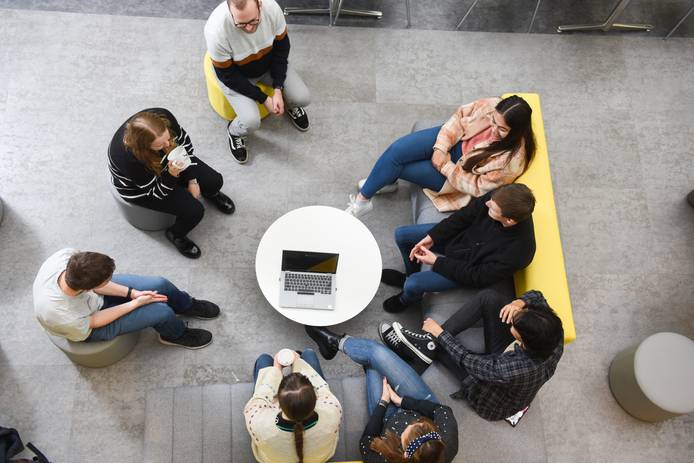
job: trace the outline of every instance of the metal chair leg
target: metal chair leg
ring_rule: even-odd
[[[469,8],[456,27],[456,30],[458,30],[469,15],[478,2],[480,0],[474,0],[470,7]]]
[[[527,33],[531,33],[533,27],[541,2],[541,0],[538,0],[533,14],[531,20]]]
[[[691,14],[694,10],[694,6],[692,6],[684,16],[680,20],[674,27],[664,38],[664,40],[668,39]]]
[[[636,31],[649,31],[653,29],[653,26],[649,24],[629,24],[617,23],[615,22],[617,18],[626,8],[630,2],[630,0],[620,0],[607,18],[603,23],[597,24],[569,25],[562,25],[557,28],[557,32],[590,31],[595,31],[600,30],[604,32],[607,32],[612,29]]]

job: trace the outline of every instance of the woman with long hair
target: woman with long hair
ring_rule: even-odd
[[[199,198],[204,197],[225,214],[233,214],[235,207],[233,201],[220,190],[223,183],[223,176],[195,156],[191,140],[171,112],[163,108],[151,108],[139,112],[128,119],[116,132],[108,148],[109,166],[113,184],[123,199],[139,206],[175,215],[176,220],[173,226],[166,230],[166,236],[183,256],[197,259],[201,254],[200,248],[187,235],[202,219],[205,210]],[[181,159],[168,159],[176,147],[183,147],[177,153]]]
[[[263,354],[257,359],[254,369],[255,388],[253,396],[245,406],[244,412],[247,429],[251,437],[253,453],[257,461],[264,463],[324,463],[334,455],[337,446],[342,411],[340,403],[330,390],[325,380],[316,354],[310,349],[306,349],[300,355],[294,352],[294,359],[291,365],[292,373],[284,377],[277,353],[274,358],[267,354]]]
[[[458,431],[457,422],[450,407],[441,405],[432,391],[415,370],[395,353],[383,345],[372,340],[356,338],[346,335],[339,336],[326,328],[306,326],[307,334],[318,344],[321,355],[327,359],[333,359],[339,350],[364,367],[366,373],[367,407],[370,418],[360,440],[360,450],[364,463],[399,463],[404,462],[427,463],[451,463],[458,451]]]
[[[460,209],[466,205],[472,197],[478,197],[502,185],[511,183],[527,169],[535,151],[535,143],[531,123],[532,110],[526,101],[514,95],[506,98],[486,98],[461,106],[444,125],[414,132],[395,141],[379,158],[368,177],[358,182],[359,194],[349,196],[348,213],[359,217],[374,209],[371,199],[375,194],[393,191],[397,188],[397,179],[403,179],[421,186],[439,211],[446,212]]]

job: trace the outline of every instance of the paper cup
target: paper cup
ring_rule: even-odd
[[[281,365],[285,367],[290,365],[293,363],[294,359],[294,351],[286,348],[278,352],[277,357],[278,361]]]

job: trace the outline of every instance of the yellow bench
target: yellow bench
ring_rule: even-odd
[[[514,274],[515,291],[519,295],[531,289],[540,290],[563,323],[566,344],[572,342],[576,337],[560,235],[556,211],[546,142],[539,95],[532,93],[514,93],[527,101],[532,109],[532,125],[536,140],[536,153],[528,169],[516,182],[526,184],[535,194],[537,201],[533,216],[537,249],[532,262],[528,267]],[[514,95],[510,93],[502,97]]]
[[[209,101],[212,107],[219,116],[227,120],[232,120],[237,116],[220,87],[213,66],[210,56],[206,52],[203,65]],[[268,96],[271,96],[275,93],[273,88],[259,81],[256,85]],[[263,104],[258,104],[261,119],[267,116],[268,112]]]

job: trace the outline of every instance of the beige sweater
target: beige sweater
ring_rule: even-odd
[[[276,424],[276,419],[281,410],[276,396],[278,388],[283,376],[281,371],[274,366],[263,368],[259,373],[253,396],[245,406],[244,413],[247,429],[251,437],[253,453],[257,461],[263,463],[298,463],[294,442],[293,433],[280,429]],[[342,413],[341,405],[337,399],[330,391],[327,383],[309,364],[299,358],[292,364],[292,372],[301,373],[311,381],[316,392],[317,400],[315,410],[318,415],[318,423],[304,432],[304,463],[323,463],[329,460],[335,452],[339,436],[339,429]]]

